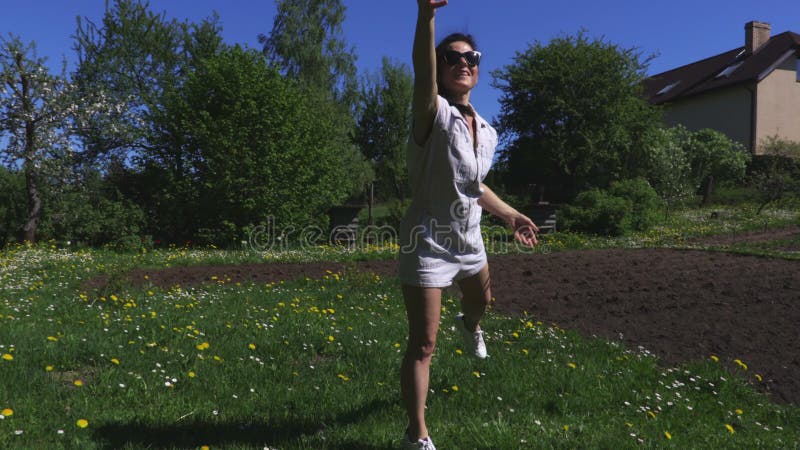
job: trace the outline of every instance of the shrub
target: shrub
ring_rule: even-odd
[[[627,232],[625,219],[630,213],[632,206],[628,200],[611,195],[607,190],[593,189],[578,194],[572,205],[567,205],[560,211],[560,219],[566,229],[602,235],[621,235]]]
[[[637,178],[613,183],[609,191],[611,195],[628,200],[631,204],[630,215],[626,218],[629,222],[629,227],[634,231],[645,231],[657,223],[658,219],[658,213],[662,205],[662,202],[657,193],[645,179]]]
[[[564,207],[560,212],[560,221],[566,229],[600,235],[618,236],[627,234],[633,231],[645,231],[656,223],[661,202],[657,194],[646,180],[640,179],[633,179],[613,183],[609,190],[594,189],[580,193],[572,204]]]

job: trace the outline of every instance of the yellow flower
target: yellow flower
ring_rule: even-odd
[[[460,388],[456,385],[454,385],[450,388],[455,392],[457,392],[459,389]]]
[[[667,431],[664,431],[664,435],[666,439],[670,440],[672,439],[672,435]]]
[[[118,358],[111,358],[110,360],[113,364],[118,365],[120,364],[120,362]]]
[[[256,345],[252,343],[251,342],[248,346],[248,347],[250,350],[254,350],[256,349]]]
[[[339,376],[337,377],[344,381],[348,381],[351,379],[345,375],[340,373],[340,374],[336,375]]]
[[[118,298],[115,294],[112,294],[110,297],[111,300],[115,302],[119,299]]]
[[[401,346],[401,344],[399,343],[394,343],[393,346],[395,348],[400,348]]]
[[[566,432],[568,432],[570,428],[570,426],[568,425],[563,425],[563,430]]]
[[[211,345],[207,342],[203,342],[203,343],[196,345],[196,348],[201,351],[202,351],[209,348],[210,346]]]
[[[7,361],[11,361],[15,358],[11,355],[12,354],[6,353],[2,355],[2,359],[6,360]]]
[[[522,353],[525,353],[523,354],[528,355],[529,353],[530,352],[526,349],[522,349]]]
[[[334,336],[330,335],[329,335],[327,339],[329,342],[333,342],[335,340]]]
[[[209,450],[209,446],[205,445],[204,445],[200,447],[200,450]]]
[[[647,411],[647,413],[650,417],[654,419],[656,418],[656,414],[655,413],[651,411]]]
[[[743,414],[743,410],[741,409],[736,409],[735,412],[737,415],[741,415]]]
[[[48,336],[47,339],[49,341],[54,342],[58,341],[58,338],[53,336]]]
[[[78,387],[82,387],[83,385],[83,381],[79,379],[78,379],[74,381],[74,385]]]
[[[734,432],[735,434],[735,430],[733,426],[729,424],[725,424],[725,426],[729,433],[733,434]]]
[[[571,362],[570,362],[567,364],[570,368],[575,369],[577,368],[575,367],[577,367],[575,363]]]
[[[196,377],[196,373],[193,371],[189,371],[188,374],[189,378],[194,378]]]
[[[8,408],[1,410],[0,415],[1,415],[5,417],[9,417],[13,415],[14,413],[14,411],[12,409]]]
[[[715,355],[710,355],[710,360],[711,358],[714,362],[718,362],[719,360],[719,358]]]
[[[45,371],[50,372],[54,370],[54,366],[50,365],[48,365],[45,367]]]
[[[742,361],[739,359],[734,359],[734,362],[742,368],[743,370],[747,370],[748,368],[747,364],[746,364]]]
[[[480,374],[478,371],[474,371],[473,374],[475,377],[480,378],[481,375]]]
[[[763,380],[761,376],[759,374],[755,374],[755,379],[756,377],[757,381],[761,382]]]
[[[89,424],[89,422],[85,419],[78,419],[76,422],[76,426],[80,428],[86,428]]]
[[[457,355],[462,355],[462,353],[463,353],[461,349],[456,349],[455,352]]]

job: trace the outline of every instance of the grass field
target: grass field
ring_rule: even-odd
[[[228,283],[222,273],[211,286],[158,288],[150,285],[135,289],[120,282],[99,293],[81,290],[81,282],[99,273],[120,272],[133,267],[249,261],[390,257],[393,250],[370,249],[369,254],[337,252],[333,249],[306,249],[282,254],[173,249],[126,255],[100,250],[75,250],[39,246],[8,248],[0,254],[0,448],[160,448],[381,449],[394,447],[406,423],[399,402],[398,367],[405,343],[405,317],[397,281],[359,272],[330,273],[322,279],[259,285]],[[615,343],[582,337],[532,317],[504,317],[491,312],[485,321],[491,358],[479,362],[464,356],[450,318],[459,310],[455,298],[446,298],[442,329],[433,367],[428,413],[430,427],[439,449],[585,448],[800,448],[800,409],[773,404],[752,389],[759,376],[741,363],[740,377],[726,372],[715,358],[685,367],[665,367],[645,349],[626,349]],[[589,238],[555,234],[548,251],[585,245],[611,245]],[[687,212],[672,234],[683,236],[704,233]],[[796,216],[778,217],[770,225],[796,220]],[[647,236],[631,238],[647,246]],[[658,243],[668,244],[665,230]]]

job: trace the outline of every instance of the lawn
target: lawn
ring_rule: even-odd
[[[82,288],[83,281],[101,273],[118,274],[131,268],[210,263],[391,257],[393,249],[368,249],[363,253],[321,248],[262,253],[176,248],[122,255],[105,250],[75,250],[55,245],[6,248],[0,256],[0,448],[161,448],[380,449],[393,447],[406,423],[399,402],[398,366],[404,347],[405,317],[397,280],[357,271],[330,272],[325,277],[260,285],[228,282],[223,273],[204,286],[157,287],[147,282],[137,289],[114,277],[106,289],[95,291]],[[712,358],[689,366],[667,367],[645,349],[627,349],[616,343],[584,337],[531,317],[506,317],[491,312],[485,321],[491,358],[478,362],[464,355],[450,318],[458,311],[457,300],[448,296],[431,379],[428,422],[439,449],[607,448],[800,448],[800,408],[774,404]],[[665,224],[661,235],[631,237],[618,241],[561,234],[550,237],[548,252],[578,246],[681,245],[687,237],[749,225],[706,224],[706,213],[682,213],[676,225]],[[778,214],[769,227],[797,219]]]

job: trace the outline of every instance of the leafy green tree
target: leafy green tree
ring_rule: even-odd
[[[83,94],[101,91],[121,107],[109,114],[97,114],[88,120],[82,133],[87,149],[86,164],[103,163],[106,171],[114,164],[114,180],[124,180],[134,185],[118,185],[118,189],[145,209],[150,222],[147,231],[162,238],[174,241],[186,239],[193,226],[197,203],[197,193],[193,191],[192,184],[199,156],[191,152],[182,130],[174,125],[164,113],[166,103],[185,82],[201,61],[219,52],[224,47],[216,14],[196,24],[166,19],[165,14],[151,11],[148,4],[135,0],[114,0],[107,7],[101,23],[96,24],[87,18],[79,19],[75,39],[80,64],[73,78]],[[120,166],[117,161],[130,161],[128,167]]]
[[[289,78],[297,79],[308,87],[330,95],[336,101],[347,106],[351,112],[357,101],[358,92],[355,63],[356,57],[354,50],[348,47],[343,36],[342,24],[344,23],[346,9],[341,0],[277,0],[277,10],[272,29],[268,35],[264,34],[259,35],[259,41],[263,46],[263,51],[270,62],[280,68],[281,72]]]
[[[685,150],[691,137],[691,132],[681,125],[669,128],[658,128],[651,130],[645,141],[644,149],[647,156],[646,165],[646,177],[663,202],[669,212],[670,208],[688,199],[696,189],[692,187],[690,163]]]
[[[0,250],[9,242],[18,238],[18,230],[24,222],[25,214],[26,216],[25,182],[23,174],[18,171],[12,171],[0,166]]]
[[[407,65],[393,63],[384,56],[380,72],[366,79],[361,89],[361,112],[354,135],[354,140],[368,160],[372,162],[375,174],[378,196],[385,200],[394,199],[404,200],[407,194],[406,149],[411,123],[411,100],[413,88],[413,78]]]
[[[337,118],[333,111],[315,103],[315,98],[299,84],[284,78],[268,64],[259,52],[243,50],[237,46],[206,59],[166,103],[165,122],[184,134],[186,151],[197,156],[189,189],[197,193],[193,226],[210,238],[215,234],[227,240],[239,230],[272,220],[279,226],[299,226],[325,223],[324,214],[329,206],[343,201],[355,188],[363,186],[364,161],[353,147],[341,148],[330,136],[335,134]]]
[[[800,195],[800,143],[782,139],[777,136],[771,136],[764,139],[760,144],[761,154],[753,158],[750,174],[750,184],[755,187],[759,195],[759,205],[756,214],[760,214],[767,205],[780,201],[793,191]]]
[[[703,204],[707,205],[711,203],[714,181],[722,179],[738,180],[743,178],[751,155],[743,145],[729,138],[721,132],[710,129],[704,129],[692,133],[686,148],[686,153],[690,166],[691,179],[696,189],[703,191]]]
[[[508,162],[510,182],[519,187],[544,184],[568,200],[581,191],[591,187],[607,187],[612,181],[641,176],[646,156],[643,151],[647,132],[659,124],[659,113],[647,103],[641,94],[640,81],[644,79],[648,60],[642,60],[640,52],[636,48],[625,49],[601,40],[591,40],[581,31],[575,36],[556,38],[546,45],[536,42],[515,56],[513,63],[493,72],[494,86],[502,91],[500,116],[497,124],[506,145],[500,156]]]

